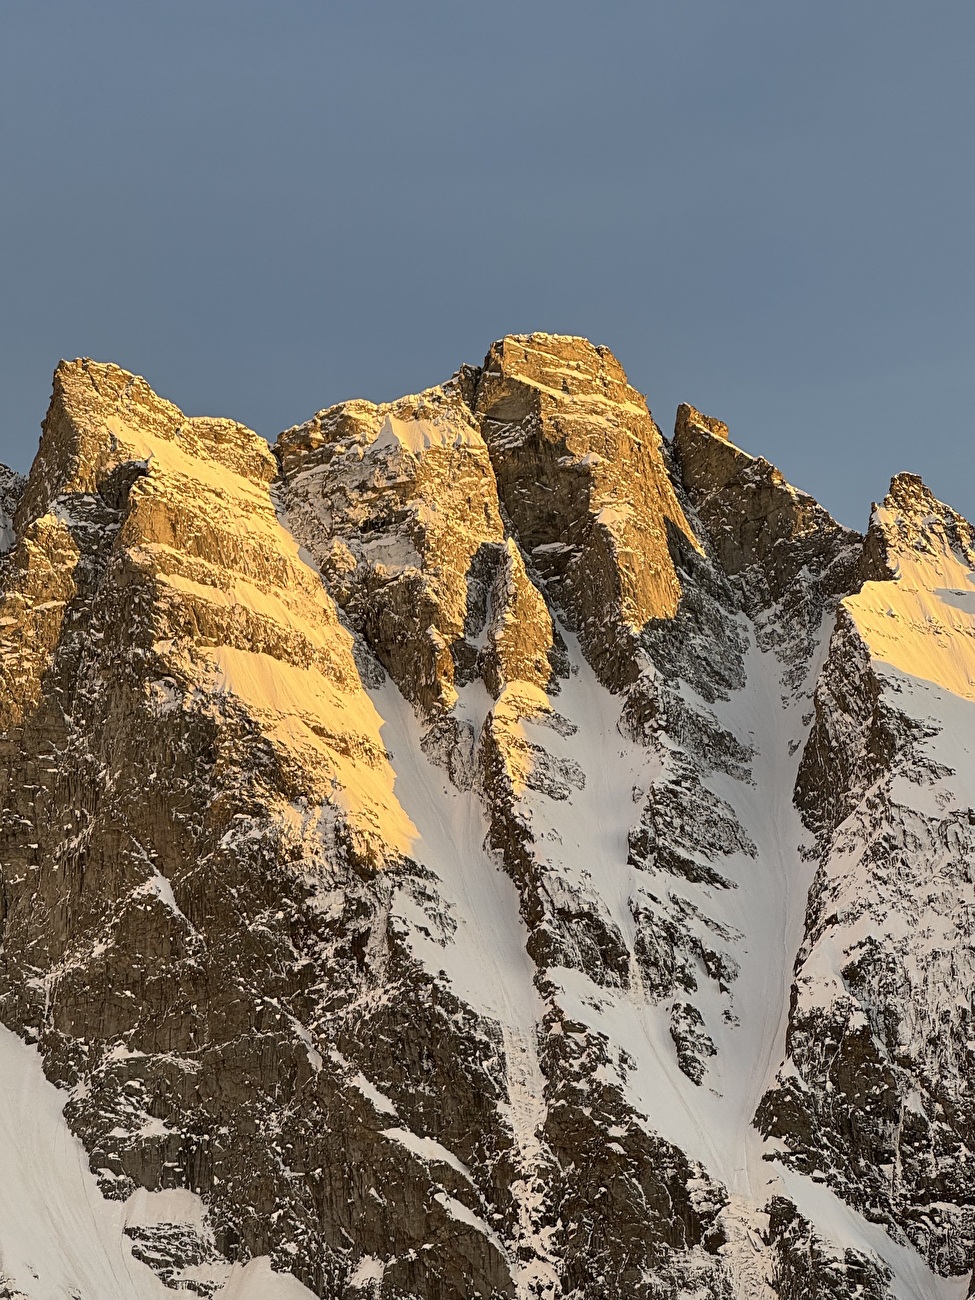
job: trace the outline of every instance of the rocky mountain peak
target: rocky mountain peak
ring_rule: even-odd
[[[389,402],[342,401],[281,434],[274,448],[233,420],[188,417],[127,371],[85,360],[62,363],[30,478],[0,473],[6,547],[0,556],[0,1089],[0,1294],[156,1300],[172,1291],[263,1300],[671,1300],[957,1300],[975,1260],[971,1191],[974,793],[970,776],[975,700],[975,533],[911,475],[897,476],[863,540],[732,439],[726,424],[684,404],[668,444],[611,351],[580,338],[534,334],[505,337],[444,384]],[[90,1165],[60,1159],[81,1139]]]
[[[144,380],[117,367],[84,358],[69,362],[61,361],[55,373],[51,403],[43,427],[43,435],[20,507],[24,519],[37,518],[60,496],[97,494],[107,477],[123,463],[147,462],[152,456],[192,456],[256,482],[270,483],[278,469],[264,439],[232,420],[204,418],[187,419],[173,404],[157,396]]]
[[[612,402],[642,401],[629,384],[624,369],[608,347],[593,344],[583,337],[537,333],[526,335],[508,335],[492,344],[482,368],[480,383],[485,384],[483,402],[495,408],[498,418],[504,409],[498,394],[491,396],[492,382],[502,377],[511,385],[521,381],[529,391],[522,395],[532,401],[544,395],[558,403],[568,397],[590,402],[600,397]],[[509,388],[510,409],[516,416],[523,413]]]
[[[675,438],[679,442],[685,442],[691,439],[695,430],[704,432],[725,441],[729,441],[729,430],[727,424],[720,420],[707,416],[689,404],[680,404],[677,409],[675,424]]]
[[[783,686],[792,691],[803,680],[825,617],[830,617],[840,597],[853,589],[858,580],[862,540],[859,534],[838,524],[812,497],[789,484],[779,470],[763,458],[750,455],[731,441],[727,426],[688,407],[678,409],[672,453],[679,479],[721,571],[729,578],[739,600],[755,623],[761,646],[776,649],[784,665]]]
[[[699,545],[673,489],[664,464],[661,435],[642,396],[629,385],[621,365],[607,348],[564,335],[509,336],[491,346],[475,389],[474,410],[490,454],[502,506],[516,538],[570,628],[577,633],[602,680],[618,688],[639,674],[635,634],[651,619],[672,617],[680,600],[680,585],[671,554],[669,534],[676,531],[695,549]]]
[[[724,569],[732,575],[760,567],[770,588],[781,596],[795,578],[794,561],[798,553],[792,544],[801,538],[815,538],[822,543],[822,561],[828,562],[832,551],[857,544],[859,535],[838,525],[813,498],[788,484],[779,470],[765,459],[747,454],[730,440],[727,425],[684,406],[679,409],[675,427],[674,450],[683,485],[716,546]]]
[[[517,622],[521,638],[532,639],[530,679],[546,685],[551,677],[552,628],[544,603],[529,581],[521,551],[507,535],[500,511],[494,470],[480,428],[456,386],[444,386],[379,407],[362,401],[341,404],[282,434],[276,448],[282,467],[282,491],[292,528],[316,560],[330,590],[356,634],[424,715],[433,719],[454,707],[459,687],[484,674],[496,691],[508,673],[500,647],[510,643]]]
[[[938,500],[917,475],[902,472],[891,480],[890,489],[883,502],[873,508],[865,546],[865,565],[870,576],[878,580],[899,575],[903,562],[910,566],[927,560],[932,563],[939,559],[951,569],[961,565],[966,571],[975,567],[975,536],[971,524],[949,506]]]

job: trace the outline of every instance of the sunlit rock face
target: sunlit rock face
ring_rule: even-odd
[[[0,472],[0,1133],[6,1152],[0,1199],[0,1295],[157,1299],[173,1288],[203,1296],[396,1300],[665,1300],[904,1300],[962,1297],[975,1254],[971,1106],[975,791],[975,532],[910,474],[898,476],[863,537],[842,527],[717,419],[682,405],[668,442],[610,351],[578,338],[539,334],[505,337],[443,384],[386,404],[348,400],[281,434],[274,448],[235,421],[187,417],[135,375],[87,360],[60,365],[38,455],[28,479]]]
[[[942,1273],[965,1273],[970,1266],[975,1217],[972,1174],[975,1116],[969,1086],[975,1059],[971,1024],[975,938],[975,826],[973,769],[975,705],[975,530],[940,501],[914,475],[902,474],[872,516],[864,550],[865,584],[843,602],[816,694],[816,715],[800,768],[797,798],[807,824],[816,832],[819,863],[810,896],[806,936],[798,955],[785,1062],[761,1109],[762,1126],[785,1140],[790,1164],[828,1179],[846,1199],[911,1242]]]
[[[281,435],[278,445],[290,524],[312,552],[329,589],[348,621],[423,717],[437,717],[455,705],[458,688],[479,674],[479,660],[492,660],[494,684],[501,669],[496,628],[522,604],[521,617],[540,622],[541,642],[526,667],[532,678],[546,683],[552,672],[545,653],[552,629],[543,601],[531,608],[524,566],[517,548],[507,548],[490,457],[472,413],[455,383],[380,407],[361,401],[344,403]]]
[[[637,633],[652,618],[671,618],[680,600],[680,585],[668,543],[669,528],[695,541],[664,467],[660,434],[643,399],[631,386],[613,353],[581,339],[536,334],[502,339],[490,349],[476,383],[472,402],[494,465],[500,497],[516,538],[547,585],[551,598],[575,634],[603,682],[617,689],[638,674]]]

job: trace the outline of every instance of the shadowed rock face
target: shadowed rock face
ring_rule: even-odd
[[[973,1263],[969,909],[974,799],[963,763],[975,682],[972,528],[910,476],[899,476],[863,540],[732,442],[726,425],[683,405],[669,445],[611,353],[580,338],[508,336],[446,384],[391,403],[343,402],[267,443],[234,421],[186,417],[135,375],[87,360],[61,364],[31,476],[0,474],[0,1021],[37,1047],[106,1196],[122,1201],[134,1253],[174,1288],[217,1296],[233,1262],[262,1254],[327,1300],[446,1300],[461,1296],[523,1299],[884,1300],[923,1279],[923,1300]],[[181,1188],[198,1208],[184,1220],[138,1217],[145,1193]],[[808,1173],[855,1207],[840,1237]],[[876,1223],[923,1254],[908,1271]],[[30,1294],[29,1278],[0,1276],[0,1292]]]
[[[799,685],[827,612],[859,583],[861,536],[838,525],[812,497],[793,488],[770,462],[747,454],[731,443],[727,426],[683,404],[678,410],[673,449],[682,484],[710,542],[722,571],[730,578],[743,607],[756,622],[763,648],[775,649],[785,663],[797,671],[785,674],[784,685],[792,689]]]
[[[845,1198],[906,1236],[940,1273],[968,1272],[975,1230],[970,1151],[975,1140],[975,1119],[968,1088],[972,1067],[971,996],[975,950],[970,903],[975,847],[969,737],[975,691],[971,675],[975,538],[971,525],[930,493],[915,475],[895,477],[888,497],[873,513],[864,547],[865,582],[859,593],[844,600],[816,692],[814,721],[800,767],[796,798],[807,824],[816,833],[819,864],[812,888],[790,1017],[787,1061],[762,1104],[761,1120],[769,1132],[784,1137],[794,1166],[826,1178]]]
[[[18,511],[19,540],[8,557],[3,762],[3,1014],[5,1022],[40,1042],[50,1078],[74,1089],[67,1111],[110,1195],[125,1196],[134,1185],[198,1189],[210,1205],[211,1249],[231,1256],[270,1253],[314,1287],[334,1294],[348,1268],[341,1246],[351,1225],[397,1255],[404,1291],[447,1296],[468,1275],[482,1293],[508,1293],[508,1266],[500,1249],[424,1194],[429,1167],[383,1133],[391,1122],[355,1085],[356,1066],[335,1044],[357,1039],[377,1064],[406,1027],[466,1013],[449,999],[443,1007],[420,973],[407,977],[408,999],[398,995],[396,943],[387,929],[392,880],[404,871],[413,828],[393,795],[393,774],[334,604],[276,518],[268,487],[277,467],[263,439],[229,422],[188,421],[118,369],[83,363],[60,368],[41,458]],[[485,1141],[498,1088],[484,1073],[493,1048],[474,1031],[478,1049],[445,1053],[458,1080],[427,1076],[439,1110],[464,1109]],[[452,1243],[432,1276],[418,1247],[440,1236]],[[379,978],[384,992],[368,1013],[356,1005]],[[424,1104],[411,1081],[408,1110]]]

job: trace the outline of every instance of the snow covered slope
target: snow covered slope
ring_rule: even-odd
[[[625,1300],[961,1300],[975,1259],[973,948],[975,901],[975,536],[968,524],[904,474],[860,538],[731,440],[724,424],[685,406],[667,443],[610,352],[573,337],[509,336],[443,386],[391,403],[345,402],[282,434],[274,451],[233,421],[187,418],[134,375],[88,361],[61,364],[38,458],[27,482],[3,478],[8,547],[0,574],[0,1020],[5,1184],[0,1191],[0,1294],[72,1300],[189,1292],[231,1298]]]
[[[0,1180],[0,1286],[12,1300],[165,1300],[172,1292],[138,1256],[138,1229],[147,1226],[175,1231],[198,1230],[206,1223],[201,1199],[188,1192],[134,1192],[127,1202],[106,1200],[101,1194],[81,1144],[71,1132],[62,1115],[65,1097],[44,1078],[39,1055],[8,1030],[0,1028],[0,1148],[3,1152],[3,1176]],[[222,1263],[182,1268],[179,1281],[213,1280],[221,1300],[307,1300],[313,1294],[288,1275],[272,1272],[264,1259],[255,1259],[240,1267]]]
[[[933,497],[914,476],[900,475],[871,521],[866,549],[873,578],[843,603],[816,699],[816,723],[803,760],[799,793],[806,820],[817,833],[820,857],[799,957],[786,1064],[763,1106],[763,1125],[785,1139],[790,1165],[825,1178],[853,1204],[922,1251],[939,1272],[968,1273],[973,1226],[973,1116],[969,1084],[975,1047],[972,1035],[973,907],[975,903],[975,600],[975,538],[969,524]]]

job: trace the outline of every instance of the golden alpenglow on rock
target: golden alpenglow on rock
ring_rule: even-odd
[[[444,383],[392,402],[345,401],[282,433],[274,446],[232,420],[187,417],[135,375],[88,359],[62,363],[29,478],[0,469],[0,778],[0,1064],[0,1294],[20,1299],[157,1300],[176,1291],[229,1300],[812,1300],[961,1300],[975,1260],[971,1002],[975,956],[975,529],[910,474],[898,475],[863,536],[842,527],[717,419],[683,404],[667,441],[609,349],[572,336],[506,336]]]

